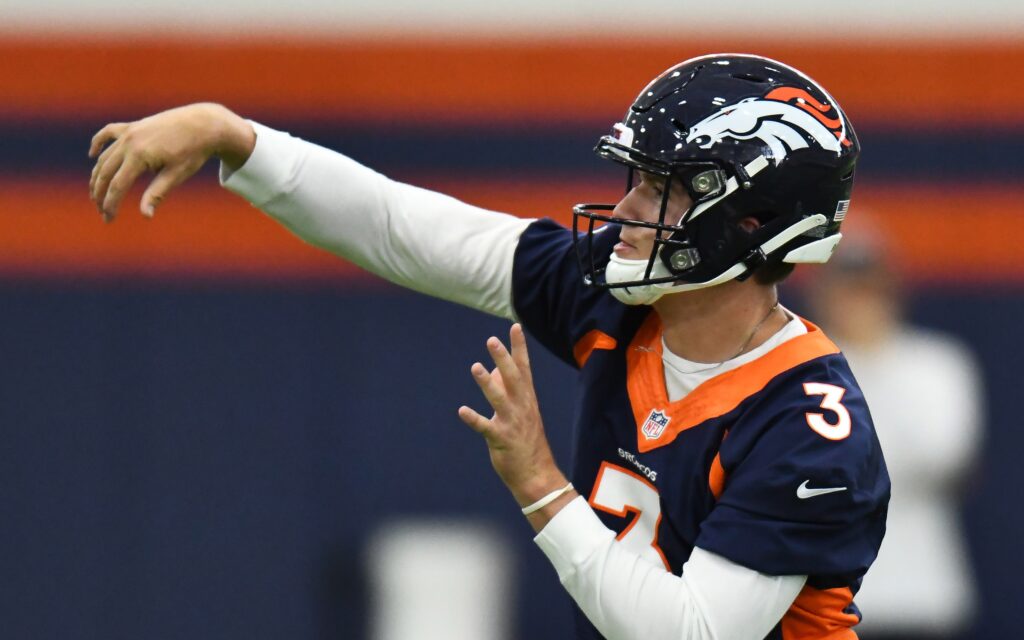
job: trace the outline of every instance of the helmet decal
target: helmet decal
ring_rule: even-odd
[[[842,115],[837,112],[835,118],[829,118],[826,114],[834,109],[828,104],[819,102],[805,90],[794,87],[779,87],[766,94],[765,98],[788,102],[805,110],[819,120],[830,129],[843,146],[848,147],[853,143],[846,136],[846,126]]]
[[[803,90],[792,87],[779,87],[762,98],[748,98],[723,108],[694,125],[686,134],[685,142],[696,144],[699,148],[708,149],[728,138],[739,140],[758,139],[771,149],[771,159],[777,166],[793,150],[809,148],[808,136],[823,149],[840,154],[843,146],[849,146],[842,115],[830,119],[824,114],[833,109],[829,105],[820,103]]]

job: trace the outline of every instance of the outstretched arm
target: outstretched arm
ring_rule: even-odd
[[[760,640],[777,624],[805,584],[807,576],[771,576],[746,568],[714,553],[696,547],[678,577],[621,545],[611,530],[604,526],[583,497],[570,490],[527,516],[538,535],[535,540],[556,569],[563,585],[592,623],[610,640],[681,640]],[[544,496],[558,493],[567,481],[556,465],[546,438],[534,390],[525,337],[518,323],[510,331],[510,351],[494,336],[487,341],[487,348],[496,365],[492,371],[476,362],[470,371],[494,411],[490,419],[465,406],[459,408],[459,417],[485,438],[494,468],[522,508],[531,505]]]
[[[150,217],[172,189],[189,178],[212,156],[221,158],[221,183],[267,213],[308,242],[332,252],[394,283],[503,317],[512,318],[511,285],[512,262],[519,236],[531,221],[474,207],[446,196],[393,181],[336,152],[243,119],[220,105],[196,104],[160,113],[135,122],[107,125],[94,137],[89,156],[98,157],[90,182],[90,195],[107,221],[113,220],[127,190],[145,172],[157,173],[141,200],[141,212]]]

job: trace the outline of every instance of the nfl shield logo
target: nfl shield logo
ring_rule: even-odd
[[[642,428],[642,432],[647,439],[652,440],[659,438],[665,430],[671,419],[664,412],[657,410],[652,410]]]

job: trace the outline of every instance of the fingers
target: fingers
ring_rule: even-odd
[[[153,142],[153,134],[134,129],[145,124],[145,120],[135,123],[116,123],[103,128],[93,139],[90,155],[99,154],[90,178],[90,196],[107,222],[115,217],[126,194],[143,173],[150,170],[157,171],[157,175],[144,192],[140,207],[143,214],[151,217],[171,190],[185,181],[199,169],[205,160],[205,156],[177,158],[157,142]],[[112,144],[100,151],[109,140],[114,140]]]
[[[124,155],[122,147],[116,143],[102,154],[94,170],[94,176],[91,188],[91,197],[100,212],[103,216],[105,221],[109,222],[112,218],[103,207],[109,185],[114,176],[119,170],[124,160]]]
[[[525,334],[520,323],[514,323],[510,330],[510,341],[512,358],[524,382],[532,388],[532,374],[526,340]]]
[[[127,128],[128,123],[113,123],[105,126],[93,136],[89,151],[89,157],[96,157],[99,153],[99,157],[93,168],[90,178],[90,196],[103,216],[105,221],[109,222],[111,218],[102,208],[102,201],[106,196],[105,192],[110,179],[119,168],[123,160],[123,151],[117,141]],[[106,148],[101,155],[100,151],[110,140],[114,140],[114,144]]]
[[[517,395],[522,378],[516,363],[509,352],[501,341],[495,337],[492,337],[487,340],[487,348],[495,364],[510,395]]]
[[[520,324],[514,324],[510,331],[511,354],[497,337],[492,337],[487,340],[487,348],[497,367],[491,372],[481,363],[474,363],[471,368],[471,374],[495,413],[494,419],[486,419],[468,407],[463,406],[459,410],[459,416],[465,423],[478,432],[485,434],[494,428],[496,420],[516,420],[516,416],[522,414],[523,410],[536,405],[525,335]]]
[[[128,126],[128,123],[112,123],[105,126],[98,132],[92,138],[88,155],[91,158],[95,157],[107,142],[119,138]]]
[[[471,368],[471,373],[474,379],[495,411],[495,416],[504,411],[507,405],[507,398],[500,380],[500,373],[496,371],[492,374],[480,363],[474,363]],[[461,406],[458,411],[459,418],[475,431],[487,437],[494,426],[494,418],[489,419],[467,406]]]
[[[170,191],[177,186],[185,181],[194,172],[188,168],[174,167],[165,167],[155,177],[145,191],[141,199],[140,208],[142,214],[148,217],[153,217],[156,209],[163,202]]]
[[[478,433],[484,434],[491,428],[491,420],[486,418],[468,406],[461,406],[458,410],[458,414],[460,419],[471,428]]]
[[[90,198],[99,205],[99,201],[97,198],[96,186],[99,178],[104,172],[104,167],[110,162],[112,158],[120,153],[119,144],[115,143],[103,151],[97,160],[91,172],[89,188],[90,190]]]
[[[111,179],[102,202],[102,212],[108,221],[114,218],[125,195],[137,179],[146,169],[146,164],[136,156],[126,158]]]
[[[485,398],[497,414],[503,414],[506,410],[508,406],[508,396],[502,378],[500,370],[491,373],[480,363],[474,363],[471,368],[471,373],[478,386],[484,394]]]

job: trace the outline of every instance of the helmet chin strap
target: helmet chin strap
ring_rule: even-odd
[[[666,294],[695,290],[714,286],[733,280],[746,272],[748,268],[741,260],[713,279],[696,283],[663,283],[611,288],[610,291],[615,298],[627,305],[651,305]],[[630,259],[620,258],[613,251],[605,272],[606,282],[612,284],[643,280],[649,263],[649,259]],[[759,246],[759,250],[763,255],[768,256],[796,237],[812,229],[827,224],[828,220],[824,214],[815,214],[799,221],[788,227]],[[656,259],[650,277],[655,278],[668,277],[672,275],[662,261]],[[786,256],[788,262],[798,262],[792,258],[792,252]],[[833,248],[837,240],[831,243]]]

